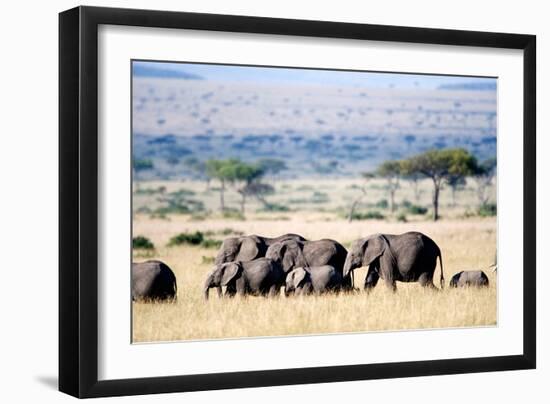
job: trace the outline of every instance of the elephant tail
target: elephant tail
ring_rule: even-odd
[[[441,252],[440,250],[438,254],[440,266],[441,271],[440,276],[440,288],[443,289],[444,289],[444,282],[445,282],[443,269],[442,256]]]

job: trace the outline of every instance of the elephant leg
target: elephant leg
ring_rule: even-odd
[[[432,288],[435,289],[435,285],[433,283],[433,274],[425,273],[423,273],[419,276],[418,281],[422,287],[426,287],[432,289]]]
[[[231,298],[235,296],[237,291],[236,290],[235,285],[228,285],[226,288],[224,295],[224,297],[226,297]]]
[[[396,281],[392,279],[386,278],[384,281],[386,285],[392,292],[396,292],[397,290],[396,285]]]
[[[239,296],[243,296],[247,293],[247,289],[245,280],[241,277],[242,278],[237,279],[236,284],[236,292]]]
[[[275,297],[279,295],[280,293],[280,286],[276,285],[272,285],[269,290],[268,296],[271,297]]]
[[[366,276],[364,286],[365,290],[369,291],[373,289],[376,285],[377,284],[379,279],[379,275],[375,267],[369,267],[369,269]]]

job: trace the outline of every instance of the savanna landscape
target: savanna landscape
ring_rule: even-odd
[[[495,91],[486,83],[409,80],[374,84],[364,88],[352,82],[298,83],[272,84],[267,79],[256,84],[239,78],[207,79],[208,69],[203,72],[185,65],[179,70],[134,70],[133,196],[133,261],[159,260],[169,266],[177,280],[177,299],[168,301],[135,300],[132,306],[132,338],[134,343],[186,340],[485,326],[497,326],[497,274],[494,270],[497,243]],[[363,289],[367,266],[354,270],[354,291],[298,296],[241,296],[204,299],[203,286],[224,239],[253,234],[271,237],[294,232],[309,240],[334,239],[349,250],[354,240],[378,233],[399,234],[411,231],[421,232],[434,240],[441,250],[445,288],[439,290],[440,266],[435,267],[434,288],[423,287],[417,282],[397,282],[395,293],[381,282],[368,293]],[[449,279],[462,270],[483,270],[489,278],[489,287],[449,288]]]

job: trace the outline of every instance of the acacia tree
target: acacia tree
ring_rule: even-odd
[[[236,191],[241,195],[240,210],[244,216],[245,210],[246,199],[248,195],[253,195],[255,190],[258,190],[252,186],[256,182],[264,175],[264,170],[257,165],[247,164],[239,161],[239,162],[233,164],[229,167],[230,175],[230,181],[234,184],[243,184]]]
[[[360,194],[352,201],[348,215],[348,222],[352,222],[355,211],[355,210],[364,197],[367,195],[366,186],[369,180],[375,177],[374,173],[370,173],[366,172],[368,173],[362,173],[361,175],[364,180],[363,183],[357,188],[360,190]]]
[[[272,185],[263,183],[257,180],[248,183],[238,191],[241,193],[245,193],[246,196],[250,196],[254,197],[261,202],[266,209],[272,206],[265,198],[266,194],[267,195],[273,194],[275,190]],[[244,207],[243,210],[244,213]]]
[[[497,163],[496,158],[490,158],[485,160],[478,165],[474,173],[474,179],[476,183],[476,188],[478,199],[480,206],[483,206],[487,204],[489,199],[489,188],[492,184],[496,173],[496,167]]]
[[[241,196],[240,208],[243,215],[245,211],[246,198],[252,190],[251,185],[265,174],[263,169],[254,164],[248,164],[237,159],[229,159],[225,160],[208,160],[206,163],[206,172],[209,177],[217,179],[220,183],[220,211],[225,212],[225,193],[227,183],[236,186],[242,184],[240,188],[237,188],[237,191]]]
[[[433,183],[433,196],[432,200],[433,206],[433,220],[436,221],[439,217],[439,197],[441,188],[444,182],[453,176],[458,175],[467,176],[473,174],[476,170],[477,166],[477,162],[476,158],[463,148],[452,148],[454,149],[430,150],[412,157],[404,164],[402,164],[402,168],[406,169],[406,174],[419,173],[431,179]]]
[[[226,187],[226,183],[230,180],[230,171],[227,167],[237,160],[218,160],[212,159],[205,162],[205,169],[206,175],[210,178],[216,179],[220,182],[220,186],[219,190],[220,194],[220,211],[223,213],[225,210],[225,202],[224,195]]]
[[[400,161],[386,161],[380,165],[376,171],[376,175],[380,177],[385,179],[387,183],[387,189],[389,194],[390,206],[390,211],[393,213],[396,207],[395,204],[395,195],[396,191],[399,187],[399,181],[402,171]]]

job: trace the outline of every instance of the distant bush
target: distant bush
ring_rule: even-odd
[[[291,204],[306,204],[310,202],[310,200],[306,198],[292,198],[294,199],[289,199],[287,202]]]
[[[313,203],[325,203],[329,201],[329,197],[327,193],[322,192],[318,191],[315,191],[313,194],[311,201]]]
[[[408,209],[409,208],[413,205],[410,201],[405,199],[401,202],[401,206]]]
[[[386,219],[384,215],[377,211],[369,211],[365,213],[356,212],[352,214],[352,220],[367,220],[371,219],[380,220]]]
[[[202,221],[206,220],[207,216],[204,214],[194,213],[190,216],[190,220],[193,221]]]
[[[204,239],[200,244],[201,247],[208,248],[218,248],[222,245],[222,241],[221,240],[209,239]]]
[[[389,205],[387,200],[385,199],[383,199],[376,202],[374,206],[381,209],[387,209]]]
[[[188,189],[181,188],[181,189],[169,193],[170,196],[177,198],[183,198],[187,196],[191,196],[195,195],[195,192],[191,190],[186,190]]]
[[[181,233],[174,236],[169,240],[168,246],[175,246],[184,244],[195,245],[200,245],[204,240],[204,236],[202,232],[198,231],[192,233]]]
[[[226,236],[231,234],[235,235],[243,235],[244,233],[243,231],[237,230],[230,228],[225,228],[223,229],[218,231],[215,233]]]
[[[425,207],[417,205],[410,205],[407,209],[408,213],[415,215],[423,215],[427,213],[428,211],[429,210]]]
[[[286,216],[281,216],[283,215],[277,216],[273,216],[269,215],[271,216],[263,216],[265,217],[260,216],[256,217],[255,220],[262,221],[290,221],[291,219],[290,217]]]
[[[169,205],[171,206],[166,206],[157,208],[152,212],[156,215],[165,216],[168,214],[186,214],[191,213],[191,211],[187,206],[183,205]]]
[[[402,222],[405,223],[407,222],[407,218],[405,213],[401,213],[399,214],[398,214],[396,218],[398,222]]]
[[[239,211],[226,209],[223,213],[223,218],[228,219],[241,220],[245,220],[245,218],[243,214]]]
[[[140,188],[135,190],[134,193],[137,195],[151,195],[159,193],[163,193],[166,191],[166,187],[162,186],[161,186],[157,188]]]
[[[482,217],[496,216],[497,212],[497,205],[493,203],[488,203],[479,207],[478,211],[478,215]]]
[[[132,239],[132,247],[135,249],[139,249],[150,250],[154,249],[154,245],[147,237],[141,236],[137,236]]]
[[[270,203],[262,208],[260,211],[267,212],[265,211],[272,212],[286,212],[290,211],[290,208],[282,204]]]
[[[150,208],[147,206],[141,206],[135,210],[136,213],[149,214],[152,212]]]

